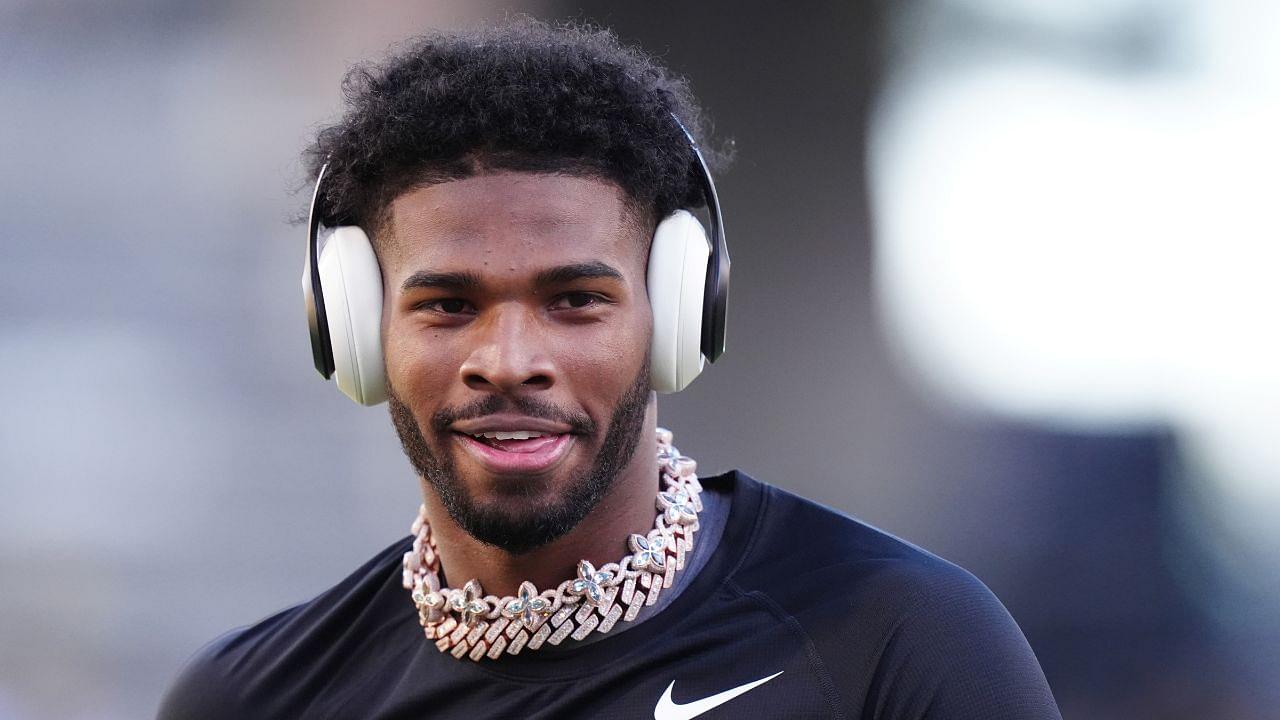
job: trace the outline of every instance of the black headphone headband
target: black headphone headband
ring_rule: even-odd
[[[693,152],[708,210],[711,228],[711,253],[705,282],[700,345],[702,353],[710,362],[715,362],[724,352],[730,261],[725,240],[718,196],[710,172],[695,140],[681,121],[672,112],[671,116],[688,141]],[[318,266],[318,239],[321,217],[318,206],[328,162],[324,162],[318,174],[309,211],[308,245],[304,262],[304,293],[314,361],[317,370],[326,380],[332,376],[335,366]]]
[[[676,115],[670,114],[687,139],[693,152],[707,207],[711,228],[711,254],[704,288],[701,350],[707,360],[714,363],[724,352],[725,342],[730,261],[724,234],[720,205],[712,176],[695,139]]]
[[[323,182],[328,166],[327,160],[319,171],[310,205],[308,223],[308,245],[304,262],[304,295],[308,320],[314,364],[317,370],[326,380],[330,378],[335,368],[321,282],[318,267],[318,238],[321,216],[318,206]]]

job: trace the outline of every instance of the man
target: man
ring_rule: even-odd
[[[657,425],[655,390],[679,390],[721,349],[728,266],[712,183],[693,139],[701,134],[698,109],[685,84],[605,32],[520,21],[489,31],[427,36],[375,68],[359,68],[347,79],[348,113],[321,133],[308,155],[317,180],[307,274],[317,366],[354,399],[371,405],[385,397],[406,454],[420,477],[424,504],[406,537],[319,597],[211,642],[188,664],[162,703],[162,718],[732,718],[1057,718],[1057,708],[1034,656],[1013,620],[980,581],[953,565],[866,525],[738,473],[703,478]],[[710,203],[711,237],[684,211]],[[321,253],[315,235],[321,224],[334,229]]]

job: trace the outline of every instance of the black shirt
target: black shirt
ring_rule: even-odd
[[[409,593],[401,587],[401,559],[411,540],[401,540],[316,599],[214,640],[191,660],[168,691],[159,714],[163,720],[218,718],[655,718],[786,718],[1035,720],[1060,716],[1039,665],[1016,623],[986,587],[965,570],[854,519],[737,472],[700,480],[708,492],[732,493],[728,522],[712,556],[668,607],[625,632],[575,647],[549,647],[478,663],[453,658],[423,638]]]

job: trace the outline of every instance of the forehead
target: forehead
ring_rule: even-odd
[[[401,275],[427,268],[442,271],[464,270],[481,274],[498,272],[517,273],[570,262],[598,260],[620,264],[619,270],[643,270],[647,238],[626,202],[626,195],[616,184],[599,178],[500,171],[416,188],[397,197],[390,205],[385,228],[388,242],[380,243],[384,274]]]

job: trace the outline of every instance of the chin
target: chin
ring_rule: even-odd
[[[548,487],[543,491],[528,492],[535,489],[526,486],[517,492],[498,492],[490,499],[469,498],[458,502],[446,503],[446,508],[454,521],[475,539],[515,555],[524,554],[545,546],[571,532],[588,514],[594,503],[580,501],[577,494],[564,492],[557,488]]]
[[[521,475],[495,474],[476,464],[456,464],[454,473],[446,477],[428,478],[454,521],[476,539],[514,554],[523,554],[544,546],[571,532],[593,510],[613,486],[618,474],[611,468],[604,471],[594,463],[588,462],[583,448],[579,448],[554,467],[538,473]]]

